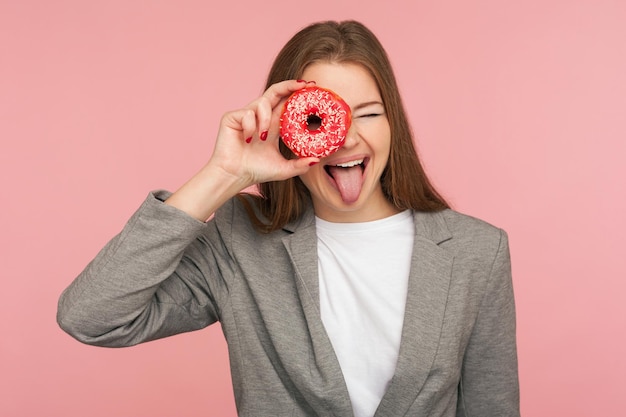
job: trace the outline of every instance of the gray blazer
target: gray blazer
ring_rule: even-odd
[[[233,384],[239,416],[352,416],[351,403],[339,364],[320,318],[315,223],[312,210],[280,231],[263,235],[254,231],[240,203],[235,198],[222,207],[211,221],[204,224],[163,203],[168,193],[160,192],[149,196],[118,236],[112,239],[60,297],[57,320],[63,329],[83,343],[114,347],[127,346],[205,327],[219,320],[228,343]],[[434,213],[415,212],[415,239],[402,338],[396,372],[376,412],[376,416],[433,416],[502,417],[519,415],[519,406],[514,303],[506,233],[481,221],[450,210]]]

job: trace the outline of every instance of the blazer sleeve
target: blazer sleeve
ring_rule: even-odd
[[[128,222],[121,232],[108,243],[61,295],[58,305],[57,320],[61,328],[81,342],[99,346],[122,347],[204,327],[218,320],[218,313],[212,292],[204,277],[216,265],[207,254],[215,253],[220,248],[213,248],[207,240],[198,239],[209,226],[162,202],[166,195],[162,193],[158,195],[151,194]]]
[[[509,248],[507,234],[500,229],[500,244],[493,263],[489,278],[474,327],[465,353],[459,390],[459,398],[456,417],[486,417],[490,416],[507,417],[519,416],[519,390],[516,339],[516,320]]]

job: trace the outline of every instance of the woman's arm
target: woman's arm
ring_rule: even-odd
[[[165,192],[149,196],[120,233],[107,244],[63,293],[59,300],[57,318],[59,325],[75,338],[85,343],[103,346],[127,346],[177,333],[199,329],[217,320],[218,314],[211,290],[203,276],[211,273],[213,258],[218,248],[204,247],[209,245],[208,241],[196,239],[202,232],[211,227],[160,201],[166,197]]]
[[[204,223],[219,207],[245,188],[261,182],[282,180],[304,173],[317,158],[284,159],[279,150],[278,125],[282,103],[290,93],[306,86],[306,82],[290,80],[274,84],[260,97],[241,109],[226,113],[222,118],[212,156],[200,171],[172,195],[163,195],[149,198],[133,216],[121,233],[113,238],[61,296],[58,309],[58,322],[64,330],[85,343],[108,346],[124,346],[203,327],[219,319],[213,291],[220,290],[219,262],[226,262],[227,255],[216,233],[208,233],[216,239],[197,239],[202,232],[215,226]]]
[[[223,203],[247,187],[264,182],[283,180],[306,173],[313,162],[318,162],[319,158],[310,157],[306,158],[286,159],[279,153],[279,129],[278,125],[283,101],[293,92],[306,86],[307,82],[290,80],[275,84],[266,90],[263,95],[242,109],[226,113],[222,118],[213,154],[209,161],[200,171],[169,198],[166,203],[186,212],[193,217],[204,221]]]
[[[485,416],[514,417],[519,416],[519,391],[516,340],[516,322],[509,249],[507,235],[501,230],[501,241],[492,268],[489,281],[480,308],[475,325],[466,350],[459,389],[459,396],[457,417],[476,417]]]

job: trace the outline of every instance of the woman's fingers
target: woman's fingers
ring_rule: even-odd
[[[250,109],[246,109],[243,113],[241,120],[242,131],[243,133],[243,137],[247,143],[250,143],[257,129],[257,120],[256,115],[254,111]]]
[[[263,181],[258,182],[275,181],[279,181],[298,176],[307,172],[311,167],[319,162],[319,158],[299,158],[287,160],[281,157],[281,158],[272,163],[268,166],[268,170],[265,174],[266,176]]]
[[[271,86],[264,92],[262,96],[250,103],[246,108],[253,110],[255,112],[259,139],[263,141],[267,139],[272,125],[273,119],[279,117],[282,102],[293,92],[306,86],[307,82],[300,80],[289,80],[280,82]],[[246,135],[246,140],[250,137]]]
[[[260,140],[265,141],[268,135],[268,131],[270,130],[272,118],[272,109],[271,105],[269,101],[266,97],[262,96],[256,102],[256,117],[258,129],[258,135]]]
[[[263,93],[263,97],[267,99],[272,109],[276,107],[282,100],[286,98],[294,92],[306,86],[307,82],[303,80],[287,80],[272,85]]]
[[[247,144],[258,138],[263,142],[270,137],[276,139],[278,136],[278,122],[282,108],[282,103],[294,92],[311,84],[315,81],[293,80],[287,80],[272,85],[258,98],[242,109],[230,112],[225,115],[222,124],[225,127],[240,132],[241,137]]]
[[[247,108],[228,112],[223,115],[221,123],[220,133],[218,133],[218,138],[224,132],[231,130],[236,132],[242,136],[248,142],[250,142],[252,136],[256,130],[256,116],[254,110]]]

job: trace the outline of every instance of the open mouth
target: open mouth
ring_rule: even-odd
[[[364,172],[370,158],[361,158],[333,165],[325,165],[324,169],[331,179],[331,181],[340,194],[343,201],[348,204],[356,202],[360,195],[364,179]]]
[[[339,173],[343,170],[350,170],[356,167],[360,169],[361,173],[364,171],[368,161],[369,161],[369,158],[362,158],[364,159],[359,159],[339,164],[333,165],[325,165],[324,168],[328,175],[334,179],[336,175],[342,175]]]

